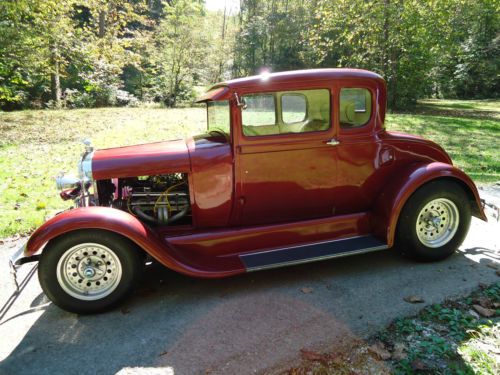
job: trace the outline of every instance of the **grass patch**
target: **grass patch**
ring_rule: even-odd
[[[383,342],[388,347],[394,347],[396,343],[402,344],[406,349],[404,358],[394,359],[390,362],[395,374],[412,374],[417,369],[430,373],[441,374],[497,374],[500,370],[500,358],[497,353],[500,336],[500,282],[485,288],[480,288],[468,297],[453,301],[448,301],[425,308],[416,317],[399,319],[375,337]],[[488,310],[494,315],[487,318],[482,316],[474,310],[478,306]]]
[[[485,183],[499,181],[500,177],[500,126],[500,120],[441,116],[402,114],[388,114],[386,122],[387,129],[405,132],[422,136],[439,144],[447,151],[456,166],[467,173],[477,182]],[[498,111],[500,112],[500,105]]]
[[[91,138],[96,148],[112,147],[170,139],[178,139],[192,133],[198,133],[206,126],[204,109],[199,108],[181,109],[115,108],[49,111],[25,111],[0,114],[0,194],[0,238],[31,231],[42,224],[49,217],[59,211],[71,207],[71,202],[65,202],[61,200],[56,189],[54,179],[61,171],[76,173],[76,164],[79,156],[83,151],[83,138]]]
[[[203,108],[168,109],[156,108],[102,108],[97,109],[26,111],[7,113],[0,112],[0,210],[0,238],[31,231],[44,222],[47,217],[72,205],[61,200],[55,187],[54,177],[62,171],[75,172],[77,160],[83,149],[81,142],[84,138],[91,138],[96,148],[111,147],[178,138],[201,132],[206,126],[206,114]],[[478,182],[491,182],[500,180],[500,162],[499,157],[500,121],[490,118],[485,120],[472,117],[459,117],[455,112],[455,116],[432,115],[391,114],[387,116],[387,129],[417,134],[433,140],[442,145],[451,155],[456,165],[468,173]],[[500,113],[499,101],[473,101],[475,106]]]
[[[500,100],[496,99],[482,100],[470,100],[428,99],[419,100],[418,105],[421,108],[431,108],[437,110],[453,110],[457,109],[459,110],[482,111],[486,111],[491,112],[493,116],[499,116]]]
[[[430,306],[424,309],[416,316],[398,319],[389,326],[376,334],[365,342],[356,340],[346,350],[343,346],[330,353],[321,353],[307,352],[308,355],[299,366],[288,370],[283,373],[300,375],[304,374],[336,374],[369,373],[407,375],[414,374],[460,374],[464,375],[483,374],[493,375],[500,373],[500,355],[498,351],[500,340],[500,282],[487,287],[481,287],[467,297]],[[493,315],[487,318],[479,315],[475,310],[479,306]]]

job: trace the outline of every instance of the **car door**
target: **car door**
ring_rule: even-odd
[[[375,123],[374,109],[376,108],[375,91],[373,87],[356,84],[347,84],[339,87],[339,105],[338,109],[339,123],[338,146],[336,147],[338,168],[336,194],[344,198],[338,202],[336,213],[341,214],[347,214],[357,212],[368,211],[376,196],[380,193],[381,185],[387,179],[382,176],[391,171],[385,167],[392,161],[392,157],[387,158],[383,153],[387,150],[381,149],[381,143],[377,141],[377,137],[374,131]]]
[[[239,223],[246,225],[286,222],[331,216],[335,213],[336,198],[333,192],[336,185],[336,170],[335,131],[332,125],[332,99],[331,90],[326,87],[306,90],[292,90],[275,92],[249,93],[241,95],[244,105],[239,110],[236,130],[239,140],[235,155],[235,172],[237,182],[235,192]]]

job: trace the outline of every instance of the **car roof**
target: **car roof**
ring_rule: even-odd
[[[262,85],[263,82],[270,83],[270,82],[277,83],[292,81],[295,82],[303,81],[341,79],[358,78],[380,80],[384,79],[376,73],[363,69],[341,68],[329,68],[327,69],[313,69],[289,71],[272,73],[267,73],[265,72],[261,74],[247,77],[234,79],[219,83],[213,87],[227,86],[230,88],[246,87],[253,86]]]
[[[281,83],[292,82],[296,83],[301,82],[324,81],[346,79],[362,79],[376,81],[380,84],[383,84],[384,80],[379,74],[364,69],[342,68],[327,68],[323,69],[315,69],[299,70],[271,73],[265,72],[261,74],[247,77],[229,80],[215,84],[201,97],[196,100],[199,102],[209,100],[223,100],[227,99],[230,91],[241,88],[263,87],[263,85],[270,86]]]

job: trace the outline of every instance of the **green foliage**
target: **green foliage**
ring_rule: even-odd
[[[498,316],[490,319],[479,318],[471,313],[472,305],[486,299],[487,303],[497,303],[500,299],[500,283],[496,283],[485,289],[479,289],[468,297],[454,301],[447,301],[441,304],[436,304],[423,309],[416,317],[398,319],[386,330],[376,335],[379,337],[383,336],[386,343],[403,343],[407,349],[404,357],[393,360],[392,364],[395,374],[415,374],[415,365],[418,361],[421,367],[426,368],[426,373],[447,374],[498,374],[498,365],[494,357],[500,335],[498,320]]]
[[[261,68],[269,67],[275,70],[287,70],[305,67],[350,67],[365,68],[382,74],[388,83],[390,108],[412,107],[418,98],[433,96],[440,97],[497,97],[499,92],[499,42],[500,9],[498,0],[447,0],[443,1],[395,0],[356,0],[348,1],[308,0],[296,1],[278,0],[268,1],[248,0],[242,2],[241,25],[235,52],[235,72],[240,75],[258,72]]]
[[[414,106],[417,99],[426,97],[471,98],[498,97],[500,90],[500,37],[500,0],[453,0],[431,1],[409,0],[361,0],[341,1],[319,0],[240,0],[241,12],[230,15],[228,8],[218,12],[207,12],[201,0],[5,0],[0,2],[0,109],[132,105],[138,101],[157,101],[169,106],[192,101],[196,89],[224,79],[257,73],[266,68],[275,71],[320,67],[349,67],[364,68],[378,72],[388,81],[389,107],[394,109]]]

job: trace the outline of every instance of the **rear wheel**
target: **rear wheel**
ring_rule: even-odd
[[[404,253],[420,260],[427,261],[441,260],[453,254],[463,241],[468,231],[471,218],[471,211],[468,197],[461,187],[453,182],[438,180],[427,184],[416,191],[410,198],[405,205],[400,216],[397,229],[397,245]]]
[[[84,230],[67,234],[50,242],[44,250],[40,259],[39,268],[39,278],[42,288],[47,296],[57,305],[65,310],[77,313],[94,313],[104,311],[113,307],[131,292],[141,273],[143,263],[140,250],[129,240],[111,232],[96,230]]]

